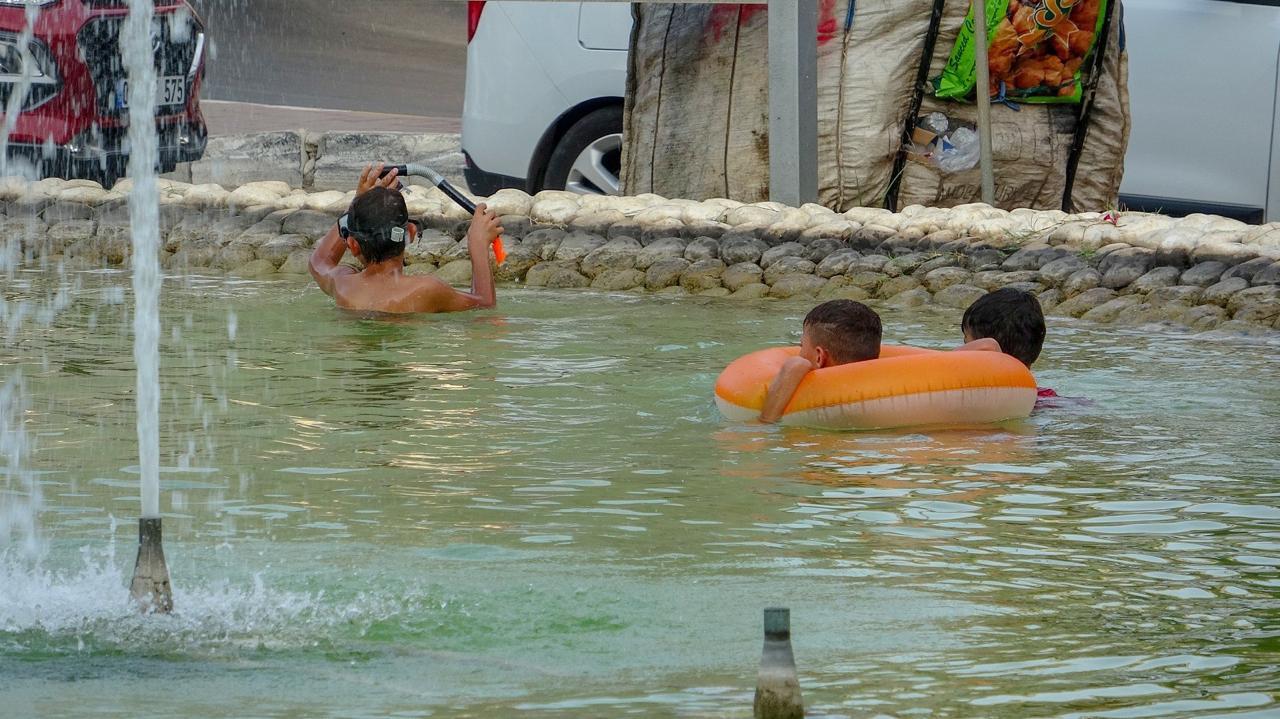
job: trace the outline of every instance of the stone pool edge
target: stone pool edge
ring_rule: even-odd
[[[1108,323],[1173,323],[1195,330],[1280,331],[1280,223],[1253,226],[1216,216],[1168,217],[1154,214],[1002,210],[978,203],[950,208],[906,207],[900,214],[877,208],[855,208],[840,214],[819,205],[744,204],[722,198],[699,202],[646,195],[601,198],[548,190],[532,197],[519,190],[501,190],[488,199],[506,226],[508,261],[497,270],[500,282],[559,289],[573,288],[742,299],[849,298],[899,307],[934,305],[962,309],[986,291],[1012,285],[1036,293],[1048,314]],[[199,272],[213,270],[250,278],[305,274],[309,249],[349,204],[352,193],[299,191],[282,182],[254,182],[229,191],[215,184],[196,185],[160,180],[163,263],[167,269]],[[70,270],[124,265],[129,251],[127,180],[107,191],[91,181],[47,179],[35,182],[0,179],[0,211],[8,240],[17,240],[27,262],[63,263]],[[408,272],[434,274],[455,285],[470,281],[470,264],[462,241],[468,217],[436,189],[413,184],[405,189],[411,215],[423,217],[429,228],[407,254]]]

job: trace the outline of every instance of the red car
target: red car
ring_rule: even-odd
[[[108,187],[124,174],[128,156],[127,127],[128,123],[127,84],[120,48],[121,31],[128,12],[128,0],[42,0],[37,11],[30,44],[31,84],[8,138],[7,154],[10,162],[29,162],[40,175],[96,179]],[[152,36],[157,74],[156,126],[160,137],[160,170],[169,172],[179,163],[202,158],[208,134],[198,101],[203,76],[205,36],[203,23],[186,0],[155,0],[155,19]],[[0,113],[24,76],[20,37],[27,23],[23,5],[34,0],[0,0]]]

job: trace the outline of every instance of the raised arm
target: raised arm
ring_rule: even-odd
[[[309,271],[319,287],[327,294],[332,296],[335,278],[339,275],[352,273],[353,269],[340,264],[346,250],[346,245],[335,224],[323,238],[317,242],[309,260]]]
[[[774,423],[779,419],[805,376],[814,369],[814,365],[802,357],[792,357],[785,362],[769,386],[764,404],[758,419],[764,423]]]
[[[317,242],[309,260],[309,271],[321,289],[332,297],[335,278],[340,275],[351,274],[355,271],[340,264],[347,248],[346,242],[341,236],[336,223],[322,239]],[[375,187],[391,187],[397,180],[397,171],[393,170],[385,177],[379,178],[383,165],[367,164],[358,179],[356,191],[357,197]]]
[[[492,269],[489,259],[489,247],[500,235],[503,230],[495,213],[488,209],[485,204],[479,204],[473,217],[466,237],[472,268],[472,282],[470,292],[453,291],[456,297],[448,301],[449,311],[477,308],[490,308],[496,306],[496,292]]]

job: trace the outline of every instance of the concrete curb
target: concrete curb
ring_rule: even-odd
[[[216,184],[230,190],[252,182],[282,181],[291,187],[318,191],[347,189],[367,162],[419,162],[433,167],[459,186],[463,184],[460,137],[455,133],[348,132],[343,131],[313,132],[304,129],[217,137],[210,138],[203,160],[179,165],[174,172],[164,175],[165,179],[197,185]]]

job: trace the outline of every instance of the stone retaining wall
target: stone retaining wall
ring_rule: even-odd
[[[744,205],[724,198],[698,202],[643,195],[635,197],[586,197],[555,191],[535,195],[504,189],[489,199],[507,230],[508,261],[497,270],[500,281],[536,286],[733,298],[850,298],[906,307],[934,304],[961,309],[988,290],[1010,285],[1036,292],[1048,313],[1104,322],[1175,322],[1196,330],[1225,329],[1254,331],[1280,329],[1280,224],[1254,226],[1202,214],[1182,219],[1130,212],[1112,222],[1098,213],[1016,210],[1010,213],[979,204],[946,209],[912,206],[899,213],[859,207],[842,214],[815,205],[793,208],[774,203]],[[349,204],[353,193],[293,191],[285,182],[255,182],[235,189],[161,181],[161,218],[165,266],[172,271],[224,271],[245,277],[304,276],[310,249]],[[27,257],[62,260],[70,269],[122,264],[129,254],[127,180],[108,192],[88,181],[44,180],[36,183],[0,180],[0,203],[6,237],[18,240]],[[405,192],[412,215],[423,216],[431,229],[408,251],[408,272],[434,274],[456,285],[470,281],[470,265],[462,238],[469,217],[435,189],[411,185]]]

